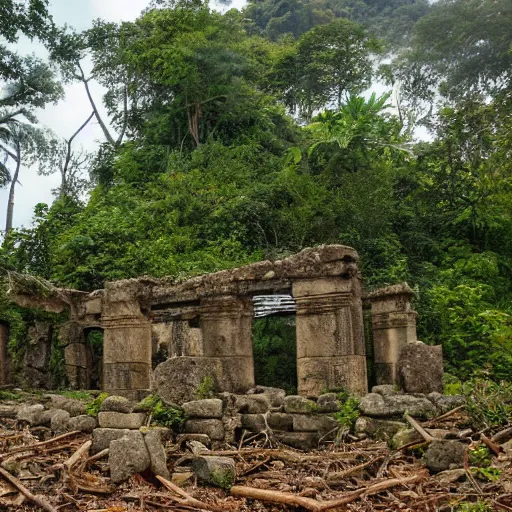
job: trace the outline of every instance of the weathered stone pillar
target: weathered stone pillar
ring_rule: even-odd
[[[0,385],[8,384],[8,370],[7,349],[9,337],[9,328],[8,324],[4,323],[0,323]]]
[[[416,319],[417,313],[411,308],[411,300],[414,294],[408,285],[404,283],[377,290],[368,295],[371,305],[374,351],[374,365],[377,384],[392,384],[399,385],[399,378],[397,365],[401,350],[407,343],[416,341]]]
[[[219,296],[201,299],[200,320],[204,357],[220,359],[222,364],[221,388],[226,391],[235,392],[244,392],[254,386],[254,367],[252,343],[252,330],[253,308],[252,301],[247,298],[241,298],[234,296]]]
[[[150,388],[152,344],[151,335],[151,323],[141,312],[140,298],[142,294],[141,285],[136,281],[127,280],[113,283],[107,283],[103,306],[102,326],[104,330],[103,351],[103,389],[110,394],[117,394],[137,398]]]
[[[301,280],[293,283],[292,294],[296,301],[297,309],[296,321],[298,389],[301,395],[317,396],[327,389],[343,388],[357,395],[366,394],[368,387],[367,382],[365,349],[360,284],[357,278],[346,279],[339,277]]]

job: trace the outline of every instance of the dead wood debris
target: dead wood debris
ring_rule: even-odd
[[[407,416],[410,425],[421,434],[424,441],[392,451],[385,443],[366,439],[344,444],[324,444],[320,450],[306,453],[284,447],[269,446],[266,436],[244,435],[236,446],[223,446],[211,451],[201,450],[191,453],[185,446],[167,445],[168,465],[173,475],[171,480],[147,474],[134,476],[126,483],[116,486],[111,485],[108,472],[108,449],[94,455],[90,455],[91,436],[75,432],[40,441],[43,431],[22,426],[9,419],[0,419],[0,508],[16,511],[44,510],[54,512],[88,511],[110,512],[170,510],[175,512],[206,511],[270,512],[304,510],[315,512],[335,510],[362,511],[402,510],[409,511],[454,511],[461,502],[485,501],[494,510],[512,510],[512,450],[502,448],[512,437],[512,426],[481,433],[467,429],[463,410],[457,409],[427,422],[420,422]],[[430,475],[419,455],[418,447],[426,448],[433,438],[425,429],[433,427],[452,431],[454,439],[487,447],[492,455],[492,467],[499,471],[499,479],[486,481],[470,467],[467,455],[462,473]],[[196,455],[232,456],[236,462],[238,478],[234,487],[229,491],[198,485],[190,471],[190,463]]]

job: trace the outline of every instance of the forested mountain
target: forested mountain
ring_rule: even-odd
[[[2,246],[2,266],[42,276],[61,286],[90,290],[103,286],[104,281],[142,275],[191,275],[286,255],[315,244],[340,243],[357,248],[367,288],[406,281],[416,290],[420,340],[443,344],[449,370],[463,379],[482,369],[495,379],[512,379],[512,91],[510,87],[512,14],[509,0],[441,0],[431,5],[425,0],[252,0],[244,10],[220,14],[201,1],[158,2],[132,23],[113,24],[99,20],[83,34],[55,26],[46,11],[33,14],[20,6],[45,6],[45,1],[10,2],[12,8],[19,9],[18,30],[0,23],[1,34],[13,42],[20,30],[41,39],[50,50],[51,62],[45,66],[48,87],[35,96],[28,93],[0,101],[0,151],[6,151],[5,171],[16,169],[16,163],[40,153],[46,172],[60,169],[63,180],[53,205],[38,204],[31,228],[9,231]],[[92,77],[107,88],[104,98],[91,98],[91,113],[101,125],[105,136],[90,163],[90,195],[85,200],[76,171],[84,163],[66,146],[43,134],[46,145],[28,133],[24,147],[15,141],[23,112],[39,101],[55,101],[61,92],[56,78],[87,84]],[[26,84],[36,64],[13,55],[17,68],[0,61],[0,77],[12,84]],[[383,76],[389,82],[389,93],[381,97],[364,92]],[[431,139],[419,143],[412,136],[419,120],[430,129]],[[87,77],[80,62],[90,56],[95,69]],[[109,118],[102,119],[95,105],[105,103]],[[4,305],[4,317],[22,314]],[[47,20],[47,25],[31,25],[35,19]]]

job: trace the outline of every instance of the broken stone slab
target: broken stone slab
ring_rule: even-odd
[[[336,393],[326,393],[319,396],[316,403],[319,412],[326,413],[331,413],[338,412],[340,408],[340,402]]]
[[[38,425],[41,420],[42,415],[45,407],[41,404],[35,404],[33,405],[22,405],[18,410],[16,417],[18,421],[24,421],[28,423],[33,426]]]
[[[380,394],[384,396],[391,396],[399,394],[399,391],[395,385],[385,384],[381,385],[379,385],[373,386],[371,392]]]
[[[224,439],[224,434],[225,434],[223,421],[219,419],[190,419],[185,421],[184,426],[184,431],[187,433],[201,434],[205,434],[212,440],[219,441]]]
[[[309,415],[297,414],[293,416],[293,430],[296,432],[318,432],[321,436],[339,428],[340,426],[339,422],[330,416],[322,415]]]
[[[154,475],[159,475],[167,479],[171,478],[167,466],[165,449],[162,440],[162,433],[157,430],[151,430],[144,434],[144,441],[150,457],[150,468]]]
[[[271,406],[270,401],[268,396],[263,394],[255,394],[253,395],[249,395],[237,396],[235,406],[237,411],[242,414],[260,414],[265,413],[269,411]]]
[[[131,432],[129,429],[100,428],[95,428],[92,433],[92,444],[90,450],[91,454],[95,454],[105,449],[109,448],[111,442],[118,439]]]
[[[85,403],[79,400],[68,398],[64,396],[60,395],[51,394],[49,396],[51,400],[51,404],[53,408],[65,410],[70,413],[71,416],[76,416],[85,414]]]
[[[56,433],[63,433],[69,431],[69,422],[71,417],[69,412],[62,409],[58,409],[53,411],[54,412],[51,418],[51,430]]]
[[[252,432],[261,432],[267,429],[264,416],[263,414],[242,414],[241,421],[242,419],[242,428],[243,428]]]
[[[451,469],[463,468],[464,464],[464,460],[466,445],[458,441],[452,440],[434,440],[429,445],[425,453],[424,459],[426,465],[429,470],[435,473]]]
[[[13,405],[0,405],[0,418],[4,418],[15,419],[17,416],[18,411],[18,407]]]
[[[361,413],[367,416],[389,418],[395,416],[402,417],[406,412],[413,417],[425,419],[435,416],[438,412],[436,407],[427,398],[403,394],[405,395],[384,396],[377,393],[370,393],[361,398],[359,405],[359,409]]]
[[[398,376],[401,389],[406,393],[419,393],[428,394],[432,392],[437,392],[442,393],[443,389],[443,377],[444,371],[443,367],[442,348],[440,345],[436,346],[427,345],[420,341],[414,341],[406,344],[401,350],[398,361]]]
[[[98,423],[101,428],[135,429],[142,427],[146,418],[146,413],[123,413],[110,411],[108,412],[99,412],[98,417]]]
[[[81,415],[79,416],[71,417],[68,422],[68,428],[71,432],[77,430],[86,433],[91,433],[97,426],[97,421],[94,417],[87,415]]]
[[[119,439],[111,441],[109,448],[109,456],[108,460],[110,471],[111,480],[115,484],[125,481],[133,475],[144,471],[150,466],[151,462],[150,455],[146,446],[143,435],[140,431],[127,431],[129,432]]]
[[[318,433],[314,432],[283,432],[275,431],[273,434],[275,439],[284,444],[300,450],[306,451],[312,449],[318,448],[320,437]]]
[[[404,428],[396,433],[391,441],[390,446],[396,449],[409,444],[423,441],[423,438],[416,430],[408,428]],[[437,439],[445,439],[453,434],[450,430],[442,429],[426,429],[424,430],[433,437]]]
[[[284,389],[272,387],[258,385],[248,391],[247,390],[247,394],[264,394],[269,398],[270,404],[272,408],[278,408],[284,406],[284,399],[286,395],[286,391]]]
[[[433,403],[434,403],[439,410],[439,413],[442,414],[447,412],[466,403],[466,398],[462,395],[442,395],[441,393],[433,392],[426,397]]]
[[[222,364],[220,359],[216,358],[208,358],[183,356],[168,359],[156,367],[153,373],[151,387],[153,392],[159,396],[168,405],[184,403],[199,399],[199,391],[201,387],[207,379],[212,383],[212,393],[220,391],[220,386],[219,384],[222,380]]]
[[[186,417],[195,418],[222,418],[223,402],[219,399],[204,399],[202,400],[191,401],[185,403],[181,406]]]
[[[315,402],[302,396],[296,395],[285,396],[284,404],[284,408],[285,412],[290,413],[307,413],[305,414],[316,412],[318,411],[318,407]]]
[[[358,435],[364,434],[375,440],[388,441],[398,432],[406,427],[406,424],[398,421],[384,419],[380,419],[363,416],[360,416],[355,423],[354,430],[357,436]]]
[[[107,397],[102,403],[100,407],[100,411],[105,412],[111,412],[130,413],[133,411],[134,405],[132,402],[125,397],[112,395]]]
[[[199,480],[216,486],[225,489],[231,488],[235,482],[236,478],[236,468],[234,460],[228,457],[210,456],[202,456],[194,459],[192,463],[192,468]]]
[[[293,431],[293,415],[285,413],[277,412],[273,412],[268,415],[268,423],[269,427],[273,430],[284,431]]]
[[[446,470],[437,474],[434,478],[442,485],[449,485],[462,480],[466,479],[466,470],[462,468],[458,469]]]

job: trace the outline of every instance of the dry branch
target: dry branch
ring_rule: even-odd
[[[222,509],[202,502],[193,497],[178,486],[162,477],[160,475],[156,475],[156,478],[169,490],[173,492],[184,499],[172,498],[181,505],[194,507],[199,509],[214,512],[220,512]]]
[[[426,442],[432,442],[435,438],[429,434],[416,420],[407,414],[403,415],[408,422],[423,438]]]
[[[72,456],[67,459],[63,464],[68,470],[72,468],[80,459],[84,454],[88,452],[92,444],[91,440],[85,442],[82,446],[75,451]]]
[[[29,491],[19,480],[10,473],[4,469],[0,467],[0,474],[20,491],[23,495],[41,508],[49,512],[57,512],[55,508],[42,497],[36,496]]]

